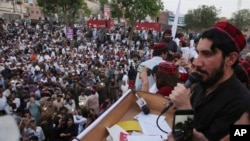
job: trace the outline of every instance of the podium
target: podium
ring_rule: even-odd
[[[109,135],[107,130],[106,127],[111,127],[121,121],[132,120],[134,116],[141,112],[141,110],[137,104],[136,103],[136,97],[132,91],[128,90],[126,94],[125,94],[119,99],[106,111],[99,117],[88,127],[80,134],[76,137],[81,141],[106,141],[107,136]],[[145,99],[150,110],[150,113],[154,114],[159,115],[161,111],[164,107],[168,101],[168,100],[160,95],[153,94],[140,91],[135,92],[141,97]],[[164,115],[166,118],[166,120],[170,127],[172,127],[174,109],[171,107]],[[73,141],[77,141],[75,138]]]

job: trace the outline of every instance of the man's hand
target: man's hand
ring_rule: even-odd
[[[193,131],[193,137],[194,135],[193,140],[196,141],[208,141],[208,140],[205,136],[205,135],[200,132],[198,132],[195,128]]]
[[[208,140],[205,136],[205,135],[200,132],[199,132],[195,129],[193,129],[193,141],[208,141]],[[168,136],[168,141],[176,141],[172,133],[171,132]]]
[[[178,83],[177,86],[174,87],[174,91],[173,89],[171,93],[169,96],[169,97],[173,103],[174,104],[173,106],[178,109],[192,109],[192,107],[190,101],[190,89],[188,89],[183,85],[185,84]]]
[[[142,72],[141,71],[139,75],[141,79],[142,83],[142,87],[141,91],[145,91],[148,92],[149,90],[149,82],[147,73],[147,69],[145,66],[144,69]]]
[[[141,79],[142,82],[147,82],[148,80],[147,69],[148,68],[144,67],[143,71],[140,72],[139,75]]]

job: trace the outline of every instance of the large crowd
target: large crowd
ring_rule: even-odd
[[[73,38],[68,38],[63,24],[42,22],[31,23],[17,19],[8,23],[2,19],[0,23],[0,95],[0,115],[8,114],[14,117],[19,127],[21,135],[20,138],[24,141],[35,139],[42,141],[67,141],[75,137],[85,129],[119,98],[122,94],[126,93],[128,89],[137,89],[135,83],[137,75],[137,68],[139,64],[152,58],[152,54],[155,43],[161,42],[163,32],[159,32],[152,30],[134,31],[132,37],[129,34],[129,30],[124,27],[116,26],[109,29],[105,28],[89,28],[83,24],[75,24],[73,31]],[[176,42],[177,48],[168,57],[172,55],[171,61],[179,62],[175,59],[181,59],[180,54],[187,47],[193,49],[189,52],[192,56],[188,59],[192,60],[195,56],[194,41],[197,37],[180,34],[182,38],[185,38],[185,43],[182,39]],[[188,66],[180,64],[178,71],[182,73],[189,73],[189,70],[192,66]],[[179,49],[182,45],[183,49]]]
[[[160,38],[160,33],[153,31],[135,31],[130,44],[129,35],[129,30],[124,27],[115,26],[110,29],[104,28],[89,28],[83,24],[76,24],[73,28],[73,38],[68,38],[63,24],[43,22],[31,23],[20,19],[16,19],[11,22],[1,20],[0,29],[0,72],[0,109],[1,115],[7,114],[14,116],[19,126],[22,140],[28,140],[38,137],[39,141],[45,140],[50,141],[63,140],[67,141],[80,133],[130,88],[134,88],[134,83],[137,73],[136,68],[139,63],[148,59],[151,57],[151,46],[153,42],[159,42]]]

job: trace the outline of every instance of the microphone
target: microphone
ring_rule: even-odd
[[[201,80],[201,76],[197,73],[196,72],[192,72],[189,76],[185,83],[184,82],[184,86],[187,88],[189,88],[193,85],[192,84],[199,82]],[[173,104],[173,102],[171,101],[169,101],[164,108],[161,113],[162,114],[166,112]]]
[[[185,83],[184,82],[184,86],[187,88],[189,88],[193,85],[192,84],[199,82],[201,80],[201,76],[197,73],[196,72],[192,72],[189,76]]]
[[[147,104],[145,100],[137,94],[135,93],[136,98],[137,98],[136,102],[137,104],[141,109],[145,115],[149,114],[150,112],[150,110],[147,106]]]

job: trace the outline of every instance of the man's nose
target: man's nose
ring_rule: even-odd
[[[203,65],[201,64],[203,64],[201,59],[199,57],[198,55],[198,57],[194,59],[192,64],[193,64],[194,67],[201,66]]]

